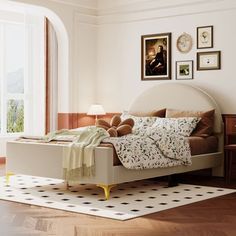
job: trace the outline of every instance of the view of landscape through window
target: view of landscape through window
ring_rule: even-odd
[[[25,58],[25,28],[24,24],[19,24],[0,22],[0,47],[1,51],[0,58],[0,130],[1,134],[24,132],[24,121],[25,99],[25,84],[26,84],[24,72]]]

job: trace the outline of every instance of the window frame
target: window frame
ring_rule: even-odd
[[[24,22],[17,22],[11,21],[13,22],[8,22],[0,21],[0,49],[2,53],[0,55],[0,95],[1,93],[0,100],[1,105],[0,108],[0,137],[6,137],[17,136],[21,135],[25,132],[25,128],[27,117],[26,111],[28,110],[27,106],[27,102],[26,95],[28,84],[27,78],[25,75],[26,59],[27,55],[25,49],[24,58],[24,67],[23,65],[24,73],[23,75],[24,79],[24,92],[22,93],[9,93],[7,90],[7,79],[6,62],[5,64],[6,58],[6,38],[5,40],[6,32],[6,27],[9,25],[22,25],[22,26],[24,30],[24,44],[26,44],[26,28]],[[21,132],[7,132],[8,103],[9,100],[22,100],[24,105],[24,124],[23,131]]]

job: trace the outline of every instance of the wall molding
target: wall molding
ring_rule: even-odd
[[[62,0],[48,0],[50,1],[59,4],[61,4],[72,7],[75,13],[83,15],[92,16],[96,16],[97,14],[97,0]]]
[[[74,12],[74,15],[78,18],[80,23],[96,25],[127,23],[138,21],[142,21],[153,20],[160,18],[165,18],[186,15],[191,15],[210,12],[214,12],[227,10],[236,9],[236,0],[176,0],[175,1],[171,0],[122,0],[117,1],[101,0],[48,0],[48,1],[72,7]]]
[[[236,2],[231,1],[230,3],[225,0],[216,0],[212,1],[196,1],[191,3],[185,4],[179,4],[167,6],[164,6],[161,8],[156,7],[152,8],[144,8],[143,10],[133,9],[122,13],[117,11],[117,14],[98,15],[97,20],[97,25],[114,24],[127,23],[138,22],[149,21],[164,18],[176,17],[178,16],[193,15],[212,12],[225,11],[236,9]]]
[[[97,15],[99,16],[112,15],[122,15],[143,12],[159,11],[163,10],[168,9],[168,10],[182,7],[192,7],[203,4],[207,3],[211,3],[211,4],[224,1],[225,0],[207,0],[209,1],[201,0],[191,0],[193,1],[185,0],[179,0],[174,2],[169,0],[164,1],[156,0],[145,0],[141,1],[137,1],[134,5],[134,1],[126,1],[125,3],[113,6],[114,7],[106,7],[98,9],[97,10]]]
[[[69,5],[74,7],[87,9],[93,10],[97,10],[97,0],[78,0],[80,1],[76,0],[50,0],[50,1],[62,4]]]
[[[196,0],[192,1],[186,0],[178,0],[173,5],[173,1],[164,1],[150,0],[136,1],[138,4],[134,4],[131,0],[125,2],[127,3],[113,5],[113,7],[107,7],[99,8],[95,11],[91,13],[77,9],[75,11],[75,15],[80,23],[89,24],[100,26],[100,25],[115,24],[128,23],[135,22],[157,20],[155,19],[174,17],[188,15],[192,15],[213,12],[226,11],[236,9],[236,1],[230,0]]]
[[[85,24],[94,26],[98,26],[98,20],[96,15],[84,14],[81,13],[77,11],[74,14],[74,21],[77,23],[81,24]]]

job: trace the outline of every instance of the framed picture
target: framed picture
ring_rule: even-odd
[[[197,49],[213,48],[213,26],[203,26],[201,27],[197,27]]]
[[[221,69],[221,51],[212,51],[210,52],[198,52],[197,55],[197,70],[217,70]]]
[[[144,80],[164,80],[171,79],[171,33],[161,33],[163,34],[159,34],[145,35],[141,36],[141,79]]]
[[[186,61],[176,61],[176,80],[184,80],[193,79],[193,62],[192,60],[188,60]]]

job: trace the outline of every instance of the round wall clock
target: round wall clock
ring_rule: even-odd
[[[191,35],[187,34],[188,33],[184,33],[182,34],[178,37],[176,45],[178,50],[183,53],[186,53],[190,51],[192,47],[192,39]]]

